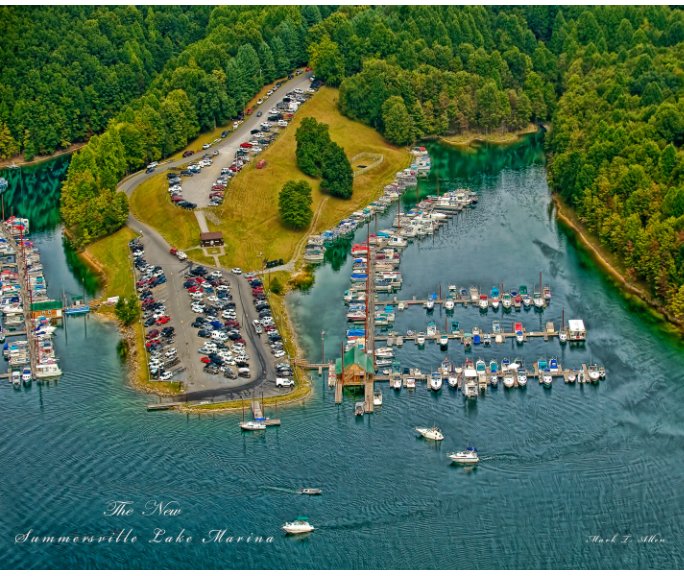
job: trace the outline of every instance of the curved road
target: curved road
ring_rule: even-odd
[[[163,266],[168,282],[156,289],[156,298],[163,301],[177,331],[174,345],[185,371],[182,377],[186,387],[186,393],[172,397],[176,401],[240,399],[247,390],[271,396],[287,394],[288,390],[276,390],[274,386],[276,375],[275,367],[276,361],[269,349],[253,329],[253,321],[259,317],[251,301],[251,288],[245,279],[222,268],[218,269],[230,282],[243,337],[250,357],[251,379],[226,380],[222,375],[211,375],[204,372],[197,350],[201,342],[190,325],[195,317],[190,308],[190,298],[182,286],[189,263],[179,261],[169,253],[170,246],[157,231],[129,214],[128,225],[131,229],[142,234],[146,260],[152,264]],[[266,117],[257,118],[255,112],[219,143],[211,148],[224,151],[232,158],[240,143],[248,139],[251,130],[256,128]],[[288,92],[296,88],[309,88],[309,74],[302,74],[283,84],[269,99],[253,110],[268,110]],[[127,177],[119,183],[118,188],[130,196],[137,186],[155,174],[141,171]],[[201,158],[207,151],[201,150],[190,157],[159,163],[159,167],[173,168],[190,163]],[[220,164],[218,162],[203,171],[220,173]],[[208,188],[204,188],[204,195],[208,198]],[[217,268],[204,265],[208,270]]]

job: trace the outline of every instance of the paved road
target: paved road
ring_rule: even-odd
[[[250,139],[250,131],[257,128],[268,116],[267,112],[289,92],[296,88],[306,89],[310,86],[310,73],[304,73],[286,82],[267,100],[260,105],[255,107],[252,115],[246,116],[244,122],[235,130],[228,128],[229,133],[227,137],[207,150],[198,149],[193,156],[173,161],[161,161],[156,171],[149,174],[142,170],[127,177],[119,183],[118,190],[122,190],[128,195],[145,180],[162,171],[186,165],[201,159],[204,154],[219,150],[219,155],[214,160],[213,165],[202,169],[200,174],[183,179],[183,195],[187,200],[195,203],[200,207],[206,207],[209,202],[209,195],[213,181],[219,177],[221,168],[231,164],[240,143]],[[260,110],[264,113],[262,117],[257,117],[256,112]]]

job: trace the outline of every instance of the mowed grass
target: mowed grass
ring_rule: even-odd
[[[200,231],[197,221],[192,211],[182,209],[174,206],[170,200],[167,190],[167,182],[165,172],[153,176],[141,183],[134,191],[129,199],[130,210],[137,219],[156,229],[170,245],[181,249],[185,249],[198,244]]]
[[[85,259],[94,261],[104,279],[105,284],[100,295],[104,299],[113,296],[130,294],[134,292],[133,275],[129,258],[129,253],[128,243],[132,238],[136,237],[136,233],[128,227],[124,227],[116,232],[89,245],[85,251]]]
[[[255,159],[229,184],[224,204],[213,209],[222,223],[218,226],[208,221],[209,229],[224,232],[226,255],[220,259],[222,264],[229,267],[238,266],[246,270],[259,269],[263,258],[291,260],[307,235],[330,228],[354,211],[364,207],[381,194],[384,185],[391,182],[396,172],[408,166],[410,162],[410,155],[407,149],[389,145],[376,130],[342,116],[337,107],[338,91],[324,86],[309,101],[302,105],[291,123],[270,147],[257,157],[266,161],[266,168],[257,170]],[[360,154],[382,154],[384,161],[367,172],[354,178],[353,197],[349,200],[341,200],[322,194],[319,189],[319,181],[306,176],[297,168],[295,154],[296,145],[295,134],[304,117],[312,117],[329,125],[331,139],[343,147],[349,159]],[[305,179],[312,185],[314,221],[311,231],[291,231],[283,226],[278,216],[278,195],[285,182],[294,179]]]

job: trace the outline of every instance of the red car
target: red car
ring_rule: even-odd
[[[189,293],[200,293],[202,292],[202,288],[199,286],[191,286],[188,290]]]
[[[240,328],[240,325],[238,321],[234,320],[228,320],[224,323],[226,327],[238,329]]]
[[[169,251],[171,255],[176,255],[177,251],[178,251],[177,248],[173,247],[171,247]]]
[[[253,147],[254,146],[250,143],[248,142],[244,142],[240,144],[240,147],[243,148],[248,149]]]
[[[146,334],[146,339],[154,339],[158,337],[160,333],[159,330],[155,329],[151,330]]]
[[[167,324],[171,319],[169,316],[162,316],[156,320],[156,324],[159,325]]]
[[[148,340],[145,345],[148,349],[152,347],[152,346],[159,345],[161,344],[160,340],[156,339],[150,339],[152,340]]]
[[[211,363],[211,359],[205,356],[200,359],[201,362],[207,364]]]
[[[176,204],[184,200],[184,199],[182,196],[175,194],[171,196],[171,201]]]

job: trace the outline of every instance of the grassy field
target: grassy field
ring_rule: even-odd
[[[396,172],[408,166],[411,158],[407,150],[389,145],[375,130],[342,116],[337,109],[337,90],[324,87],[301,107],[292,123],[259,158],[267,162],[265,169],[257,170],[253,161],[230,183],[224,204],[213,209],[222,222],[219,226],[209,222],[210,229],[224,232],[226,255],[220,259],[225,267],[239,266],[247,270],[260,268],[262,258],[290,260],[306,235],[332,227],[340,220],[359,208],[364,207],[380,194],[384,185],[390,182]],[[295,156],[295,133],[303,118],[311,116],[329,125],[331,138],[343,147],[349,159],[364,153],[363,158],[369,158],[368,154],[383,156],[382,163],[354,179],[354,194],[351,200],[341,200],[320,194],[317,180],[306,177],[297,167]],[[278,194],[283,185],[290,179],[304,179],[312,184],[313,208],[315,215],[312,231],[299,232],[288,230],[281,223],[278,216]]]
[[[103,300],[112,296],[129,294],[133,292],[131,264],[129,262],[129,253],[128,242],[137,235],[129,227],[123,227],[115,233],[100,240],[88,246],[84,254],[85,259],[98,270],[104,281],[104,285],[101,294]]]
[[[130,210],[137,219],[156,229],[170,245],[185,249],[198,243],[200,231],[197,221],[192,211],[180,209],[172,204],[166,190],[166,177],[164,173],[160,173],[146,180],[136,188],[129,200]]]

